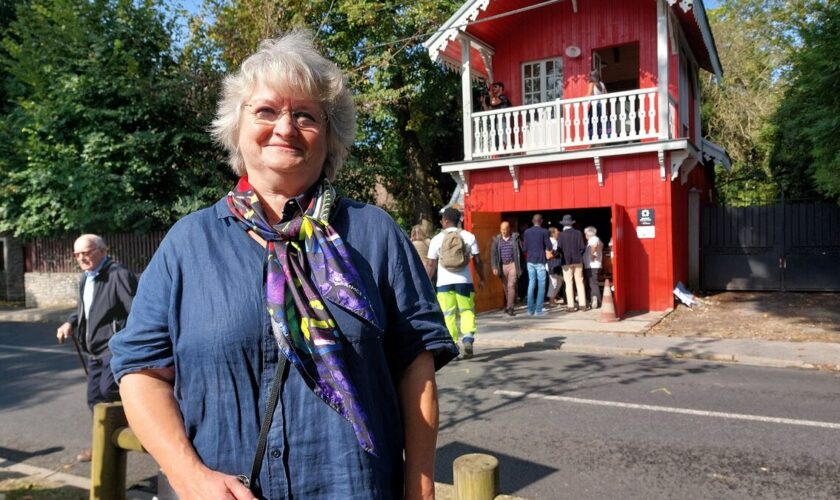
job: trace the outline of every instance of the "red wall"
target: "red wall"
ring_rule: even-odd
[[[640,88],[656,87],[657,59],[657,45],[656,3],[649,0],[588,0],[578,2],[578,13],[573,13],[570,1],[518,15],[507,28],[503,40],[489,40],[494,46],[493,66],[494,80],[505,82],[508,96],[514,105],[522,105],[521,63],[561,56],[563,57],[564,98],[580,97],[586,94],[592,50],[634,42],[639,42]],[[564,50],[571,45],[581,48],[581,55],[576,58],[565,57]]]
[[[661,181],[658,159],[655,153],[625,157],[602,158],[605,186],[599,187],[593,161],[585,160],[523,166],[519,170],[520,192],[514,192],[512,177],[506,168],[470,171],[470,192],[465,201],[468,224],[470,212],[526,212],[581,208],[610,207],[614,204],[623,205],[629,223],[624,242],[627,310],[664,310],[673,306],[672,292],[675,282],[675,248],[672,230],[679,223],[672,221],[671,207],[672,181]],[[637,212],[638,208],[655,208],[655,239],[640,239],[636,237]],[[685,213],[680,212],[680,217],[685,221]]]
[[[700,207],[710,204],[710,194],[713,188],[713,182],[710,169],[698,164],[689,174],[684,185],[679,178],[671,183],[672,191],[672,230],[674,243],[673,248],[673,270],[675,283],[681,281],[688,286],[688,194],[691,189],[697,189],[701,192],[700,197]]]

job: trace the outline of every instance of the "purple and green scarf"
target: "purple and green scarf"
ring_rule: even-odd
[[[247,177],[243,175],[226,199],[233,215],[268,243],[266,290],[267,305],[275,337],[282,352],[297,369],[310,389],[321,399],[351,423],[361,447],[372,454],[376,454],[368,419],[360,404],[357,393],[344,359],[343,334],[323,301],[331,302],[377,328],[376,319],[370,303],[364,292],[361,279],[340,237],[329,224],[329,217],[337,202],[335,189],[325,177],[321,179],[304,213],[291,220],[273,226],[269,224],[258,198]]]

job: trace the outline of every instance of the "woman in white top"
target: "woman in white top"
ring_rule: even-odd
[[[601,294],[599,286],[599,274],[602,267],[603,249],[603,245],[600,239],[596,236],[597,230],[593,226],[589,226],[584,229],[584,233],[587,243],[583,256],[584,270],[584,277],[589,285],[588,295],[590,298],[590,306],[593,308],[600,307],[601,303]]]
[[[602,138],[603,129],[602,118],[605,114],[605,103],[601,102],[594,102],[590,105],[589,114],[589,135],[591,139]],[[606,86],[601,79],[599,70],[594,70],[589,74],[588,96],[599,96],[607,93]],[[606,135],[610,135],[610,131],[609,124],[607,124]]]

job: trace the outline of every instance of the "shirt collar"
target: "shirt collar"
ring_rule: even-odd
[[[84,271],[85,278],[96,278],[106,263],[110,260],[110,256],[105,256],[97,267],[97,268],[92,271]]]
[[[281,216],[281,222],[287,221],[304,212],[308,206],[317,189],[321,182],[321,178],[318,180],[303,193],[288,200],[284,206]],[[227,195],[218,201],[215,205],[215,211],[218,219],[223,219],[229,217],[234,217],[229,208],[227,202]]]

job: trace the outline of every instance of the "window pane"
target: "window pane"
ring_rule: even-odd
[[[532,75],[532,70],[531,65],[526,64],[525,66],[524,64],[524,74],[525,78],[530,78]]]

